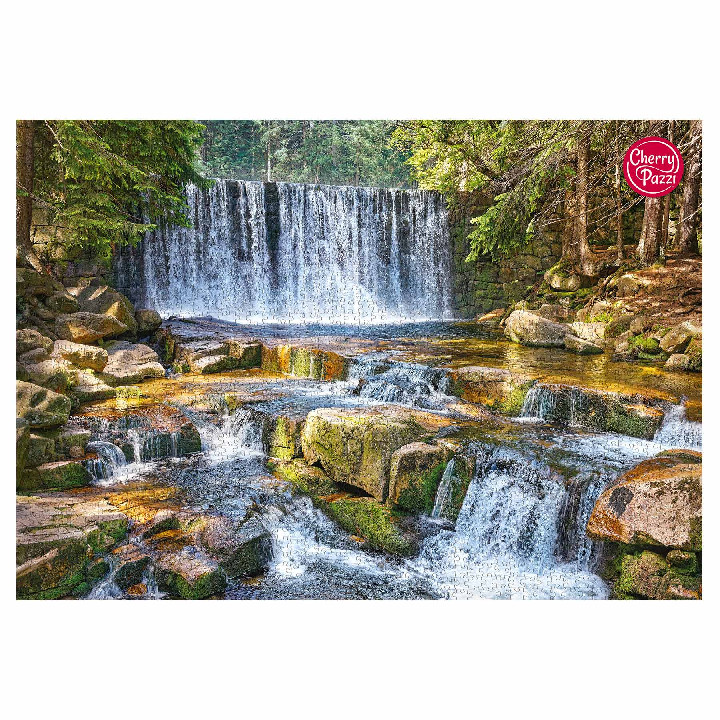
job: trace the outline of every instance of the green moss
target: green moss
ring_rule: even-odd
[[[137,560],[126,563],[119,568],[115,575],[115,583],[124,591],[130,587],[139,583],[142,581],[143,574],[149,562],[149,557],[144,557]]]
[[[192,585],[179,574],[168,570],[157,570],[156,575],[159,589],[173,597],[191,600],[197,600],[204,599],[223,592],[226,586],[226,579],[219,569],[201,575]]]
[[[628,344],[629,342],[630,347],[634,347],[643,353],[646,353],[651,355],[655,355],[661,352],[659,341],[653,337],[647,337],[640,334],[629,339]]]
[[[273,473],[279,478],[291,483],[295,489],[316,499],[321,496],[330,495],[338,492],[339,488],[321,469],[307,465],[303,460],[295,460],[291,462],[276,462],[270,461],[269,465]]]
[[[321,508],[345,530],[350,533],[362,537],[370,547],[394,555],[407,556],[413,553],[416,548],[401,532],[391,511],[373,498],[345,498],[329,502],[320,502]]]
[[[180,530],[180,522],[177,516],[172,515],[158,522],[149,529],[143,533],[143,538],[146,539],[166,531],[173,530]]]
[[[520,412],[528,392],[534,383],[534,380],[530,382],[514,387],[506,398],[499,403],[494,409],[495,409],[505,416],[514,417],[518,416]]]
[[[71,462],[55,463],[34,468],[26,468],[18,479],[17,489],[21,491],[57,490],[88,486],[91,478],[81,462]]]
[[[614,316],[611,312],[607,311],[603,311],[589,318],[588,318],[587,322],[597,322],[608,323],[613,322]]]
[[[400,493],[396,505],[400,508],[409,512],[430,514],[433,509],[438,488],[448,462],[443,462],[429,470],[421,473],[419,477]]]
[[[102,554],[106,552],[121,540],[127,536],[128,521],[125,517],[119,519],[98,523],[98,529],[88,534],[87,539],[88,543],[94,552],[98,554]]]

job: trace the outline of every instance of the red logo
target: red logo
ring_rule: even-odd
[[[682,177],[684,168],[683,161],[677,148],[672,142],[660,137],[645,137],[632,145],[626,152],[623,163],[624,176],[629,185],[638,193],[647,197],[659,197],[669,194],[678,186]]]

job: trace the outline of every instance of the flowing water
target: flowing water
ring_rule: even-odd
[[[195,316],[207,315],[239,322],[309,323],[313,322],[367,324],[451,318],[451,258],[446,207],[440,194],[424,191],[217,180],[209,190],[187,187],[187,200],[193,228],[168,227],[150,234],[135,248],[123,249],[116,259],[118,286],[140,305],[158,310],[163,315]]]

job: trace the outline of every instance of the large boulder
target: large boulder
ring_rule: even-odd
[[[103,381],[112,386],[134,384],[146,378],[164,377],[165,371],[159,360],[158,354],[145,344],[135,344],[124,341],[118,341],[108,346],[108,362],[100,376]]]
[[[436,492],[446,465],[444,448],[422,442],[414,442],[406,445],[395,451],[391,457],[388,501],[406,511],[430,514],[433,508]]]
[[[70,363],[62,358],[50,358],[40,362],[24,366],[24,378],[28,381],[57,392],[63,393],[75,384],[77,373],[77,369]]]
[[[504,369],[475,366],[467,366],[448,370],[448,376],[450,380],[449,391],[467,402],[481,404],[493,410],[509,416],[518,416],[528,390],[534,382],[533,377]]]
[[[505,325],[505,333],[512,341],[531,346],[548,347],[564,347],[565,338],[569,331],[568,326],[563,324],[554,322],[528,311],[516,310],[507,318]]]
[[[52,354],[56,357],[62,358],[68,361],[78,368],[89,369],[96,371],[102,371],[108,363],[108,352],[103,348],[95,346],[76,343],[65,340],[55,340]]]
[[[137,332],[141,335],[146,335],[153,332],[159,328],[162,323],[162,319],[157,311],[149,309],[136,309],[135,314],[135,319],[137,323]]]
[[[573,335],[596,345],[601,346],[604,344],[604,340],[606,327],[606,323],[600,322],[578,322],[570,323],[569,328]]]
[[[52,350],[53,346],[53,341],[49,338],[44,336],[35,329],[21,329],[16,331],[16,350],[17,356],[21,356],[31,351],[40,349],[49,354]]]
[[[701,332],[701,328],[694,323],[686,321],[671,329],[660,339],[660,346],[663,351],[671,355],[683,353],[694,336]]]
[[[655,546],[700,552],[702,548],[702,497],[701,464],[684,462],[683,457],[670,455],[644,461],[622,476],[617,482],[602,493],[595,504],[587,525],[587,534],[593,539],[633,545]]]
[[[239,579],[259,574],[265,570],[272,556],[271,536],[258,518],[251,518],[239,526],[228,518],[215,516],[208,519],[200,535],[200,539],[203,545],[219,562],[220,566],[230,579]]]
[[[83,344],[92,343],[104,338],[118,336],[128,331],[128,326],[113,316],[82,311],[58,316],[55,322],[55,331],[59,338]]]
[[[599,345],[575,335],[569,334],[565,336],[565,347],[568,351],[583,355],[592,354],[599,354],[603,352],[603,348]]]
[[[77,402],[82,403],[95,402],[101,400],[108,399],[116,396],[116,389],[106,383],[91,371],[81,371],[77,371],[76,382],[70,390],[70,394]]]
[[[81,311],[96,314],[103,314],[116,319],[124,325],[130,333],[135,333],[137,329],[137,323],[133,306],[129,299],[125,295],[106,285],[98,284],[98,280],[92,280],[87,284],[83,282],[72,288],[68,288],[68,292],[76,299]]]
[[[413,412],[392,406],[382,406],[370,409],[325,408],[312,411],[308,414],[302,436],[302,446],[305,459],[312,464],[319,463],[333,481],[346,483],[364,490],[380,501],[385,501],[388,492],[390,461],[392,453],[399,448],[422,437],[427,432],[415,419]]]
[[[59,426],[67,422],[71,408],[71,402],[68,397],[31,383],[16,380],[16,416],[24,419],[30,428],[50,428]]]

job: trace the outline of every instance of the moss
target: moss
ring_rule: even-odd
[[[143,538],[146,539],[148,538],[169,530],[180,530],[180,523],[178,517],[173,515],[163,519],[158,522],[149,529],[143,533]]]
[[[295,489],[316,499],[321,496],[337,493],[339,488],[321,469],[307,465],[303,460],[295,460],[291,462],[270,462],[269,466],[276,477],[291,483]]]
[[[345,530],[350,533],[362,537],[369,547],[394,555],[405,556],[411,555],[416,549],[413,543],[408,540],[397,526],[397,520],[389,509],[373,499],[364,498],[343,498],[331,502],[321,501],[321,508]]]
[[[456,456],[453,474],[455,481],[452,486],[449,507],[447,511],[447,518],[454,522],[457,520],[474,472],[474,460],[461,456]]]
[[[631,337],[628,342],[631,348],[633,347],[642,353],[645,353],[651,355],[655,355],[661,352],[659,341],[653,337],[648,337],[641,335]]]
[[[519,415],[528,392],[534,383],[534,381],[529,382],[512,388],[512,389],[505,399],[500,402],[494,409],[506,416],[515,417]]]
[[[201,575],[192,585],[181,575],[172,571],[163,569],[155,571],[159,589],[173,597],[191,600],[197,600],[204,599],[223,592],[226,586],[225,577],[219,569]]]
[[[124,592],[128,588],[141,582],[145,570],[149,562],[149,557],[144,557],[137,560],[126,563],[119,568],[115,575],[115,582]]]
[[[400,508],[410,512],[430,514],[433,509],[438,488],[448,462],[442,462],[433,468],[420,474],[416,481],[411,483],[401,492],[396,504]]]
[[[128,526],[128,521],[125,517],[119,519],[98,523],[98,529],[88,534],[87,539],[88,543],[94,552],[98,554],[102,554],[106,552],[120,541],[126,537]]]
[[[613,322],[614,316],[611,312],[607,311],[603,311],[589,318],[588,318],[587,322],[597,322],[608,323]]]
[[[87,486],[91,480],[86,468],[79,462],[69,461],[42,465],[36,468],[26,468],[19,478],[17,489],[21,491],[58,490]]]

